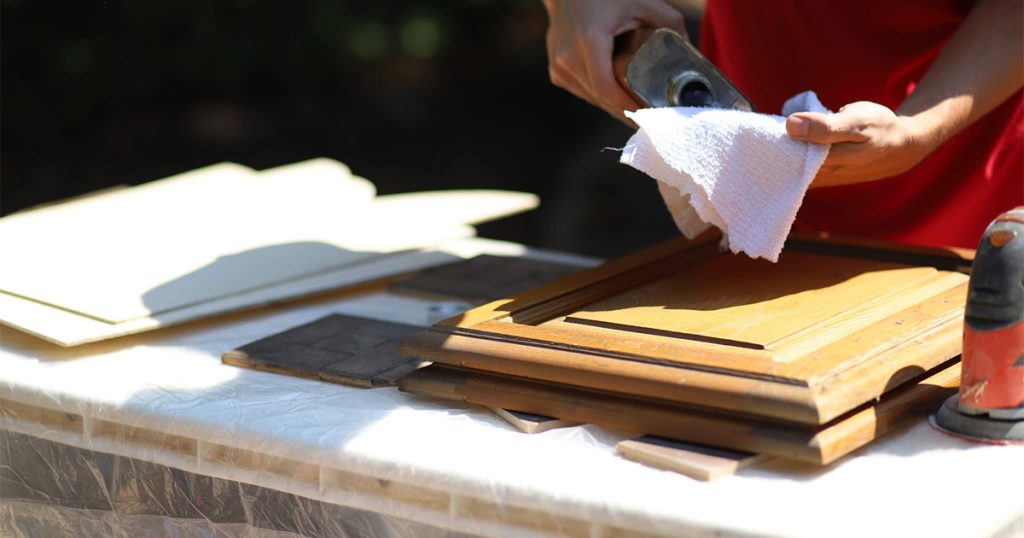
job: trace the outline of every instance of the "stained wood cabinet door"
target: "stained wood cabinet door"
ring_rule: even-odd
[[[675,240],[510,298],[496,301],[443,322],[408,339],[400,350],[419,358],[463,368],[590,389],[774,421],[822,425],[955,358],[960,353],[963,311],[972,252],[810,238],[791,238],[777,264],[720,252],[717,236],[710,235],[694,241]]]

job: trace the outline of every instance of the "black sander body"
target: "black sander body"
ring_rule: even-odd
[[[960,392],[945,401],[932,418],[932,424],[945,432],[971,440],[993,443],[1024,443],[1024,205],[1002,214],[987,228],[980,242],[971,270],[965,315]]]

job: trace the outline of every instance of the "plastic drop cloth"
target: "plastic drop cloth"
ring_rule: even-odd
[[[262,487],[197,474],[135,459],[77,448],[30,436],[0,430],[0,536],[15,538],[67,536],[161,536],[178,537],[209,536],[265,538],[308,536],[451,537],[462,534],[384,515],[322,502]]]

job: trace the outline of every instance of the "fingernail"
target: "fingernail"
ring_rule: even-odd
[[[790,117],[788,121],[789,123],[789,131],[792,135],[801,136],[806,136],[809,131],[809,122],[805,119],[798,117]]]

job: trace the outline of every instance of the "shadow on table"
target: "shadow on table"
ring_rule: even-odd
[[[353,283],[330,277],[331,273],[341,268],[359,272],[363,263],[376,262],[386,256],[405,255],[413,251],[389,253],[346,250],[330,244],[310,241],[278,244],[223,256],[195,270],[155,287],[143,294],[142,302],[153,313],[150,317],[168,326],[72,347],[63,347],[5,326],[0,326],[0,337],[5,347],[30,355],[44,357],[46,361],[73,360],[118,352],[140,345],[163,345],[182,340],[194,341],[206,332],[246,320],[256,319],[280,308],[279,304],[289,303],[316,304],[380,288],[388,270],[377,267],[363,275],[361,284],[358,276],[352,277]],[[431,262],[459,261],[459,257],[441,252],[430,252]],[[281,327],[265,334],[244,333],[240,344],[287,328]],[[304,264],[315,269],[304,272],[291,271],[290,266]],[[188,301],[182,297],[203,297],[207,299]]]
[[[327,243],[311,241],[302,241],[270,245],[221,256],[201,267],[154,287],[143,294],[142,301],[153,317],[160,319],[162,314],[229,296],[240,295],[290,281],[296,281],[308,276],[355,264],[381,253],[348,250]]]

